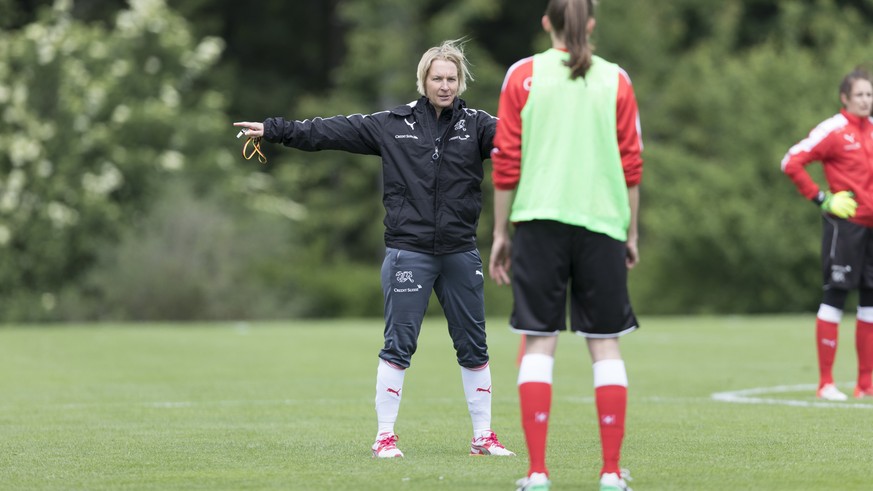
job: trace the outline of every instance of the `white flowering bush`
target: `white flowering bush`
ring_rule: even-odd
[[[194,39],[184,19],[170,11],[162,0],[133,0],[111,25],[85,24],[70,17],[71,2],[59,0],[33,23],[17,30],[0,31],[0,320],[30,320],[50,318],[58,291],[76,282],[95,259],[97,249],[114,240],[157,200],[166,181],[184,176],[194,182],[222,181],[234,163],[234,157],[225,147],[214,145],[218,136],[227,136],[229,124],[224,114],[225,98],[203,82],[224,47],[218,38]]]

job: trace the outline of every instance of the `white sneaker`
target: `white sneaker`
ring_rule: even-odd
[[[499,441],[496,434],[492,431],[490,431],[483,436],[478,438],[474,438],[471,442],[471,450],[470,455],[484,455],[507,456],[515,456],[516,454],[505,448]]]
[[[621,475],[614,473],[607,473],[602,475],[600,481],[600,491],[632,491],[625,480],[631,480],[628,470],[622,469]]]
[[[848,398],[848,396],[842,392],[833,384],[827,384],[819,388],[817,392],[817,398],[832,401],[846,401]]]
[[[516,491],[548,491],[550,488],[550,482],[545,473],[534,473],[529,476],[518,480],[516,483],[517,489]]]
[[[403,453],[395,446],[398,438],[394,433],[388,432],[378,434],[375,442],[372,447],[373,458],[403,458]]]

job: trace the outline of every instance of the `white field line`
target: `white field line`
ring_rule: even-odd
[[[182,409],[204,407],[264,406],[326,405],[331,406],[342,404],[357,404],[361,403],[372,405],[372,401],[368,399],[350,398],[303,398],[301,399],[247,399],[225,400],[177,401],[135,401],[95,402],[74,402],[54,404],[50,403],[38,404],[0,404],[0,411],[17,409],[25,407],[31,409],[35,408],[68,410],[91,409],[101,407],[140,407],[154,409]],[[414,399],[415,403],[438,404],[465,404],[463,396],[456,398],[440,398]],[[413,397],[408,401],[412,403]],[[506,398],[502,398],[505,403]]]
[[[816,384],[801,384],[797,385],[788,385],[752,388],[733,391],[718,392],[711,394],[711,399],[720,402],[747,404],[758,404],[781,405],[797,407],[834,408],[855,409],[873,409],[873,404],[866,403],[826,401],[814,400],[780,399],[764,397],[768,394],[773,394],[797,392],[803,392],[812,397],[817,388]]]
[[[813,384],[770,386],[712,393],[709,397],[677,397],[663,396],[641,397],[643,402],[662,404],[697,403],[710,401],[745,404],[765,404],[804,407],[866,409],[873,409],[873,403],[854,402],[853,398],[846,402],[821,401],[817,400],[770,398],[765,395],[796,392],[806,393],[804,397],[812,398],[817,386]],[[355,398],[321,398],[313,399],[304,398],[300,399],[254,399],[183,401],[121,401],[102,403],[95,402],[48,404],[0,404],[0,411],[16,410],[25,407],[46,409],[77,410],[114,406],[141,407],[153,409],[186,409],[202,407],[267,406],[326,405],[372,403]],[[420,399],[416,397],[410,397],[409,402],[432,404],[463,404],[463,398],[434,398]],[[554,399],[577,404],[594,404],[594,397],[568,396]],[[494,397],[494,402],[506,403],[509,397]],[[852,384],[838,384],[852,387]],[[518,402],[514,397],[511,402]]]

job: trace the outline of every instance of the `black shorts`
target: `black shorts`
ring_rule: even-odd
[[[821,251],[823,282],[825,289],[839,289],[850,290],[860,288],[873,288],[873,229],[856,224],[846,220],[826,215],[823,219],[822,251]]]
[[[510,322],[514,331],[536,335],[555,335],[566,329],[568,286],[572,331],[590,338],[613,338],[638,329],[638,322],[632,310],[627,289],[626,244],[603,234],[593,232],[583,228],[554,221],[536,220],[516,224],[512,253],[512,282],[514,305]]]

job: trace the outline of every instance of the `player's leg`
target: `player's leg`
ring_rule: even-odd
[[[625,365],[620,352],[618,337],[638,329],[638,323],[632,309],[627,289],[626,244],[605,235],[578,228],[575,233],[571,290],[571,315],[573,331],[586,337],[592,362],[595,398],[600,432],[603,464],[600,473],[601,490],[618,490],[627,488],[620,467],[620,456],[625,430],[625,421],[628,383]]]
[[[873,397],[873,229],[865,228],[866,236],[864,261],[859,290],[859,300],[856,324],[855,341],[858,364],[858,376],[854,394],[855,398]]]
[[[849,291],[859,286],[864,259],[865,228],[847,221],[829,216],[823,216],[822,250],[821,254],[824,294],[816,318],[816,343],[819,366],[819,383],[816,396],[823,399],[837,401],[846,400],[847,396],[838,390],[834,382],[832,371],[838,345],[838,330]]]
[[[432,256],[389,248],[382,266],[381,279],[385,305],[385,317],[384,346],[379,355],[380,359],[377,371],[375,406],[378,426],[376,440],[372,448],[374,457],[403,457],[402,452],[396,448],[397,437],[394,428],[399,411],[406,368],[410,367],[411,359],[416,350],[421,324],[432,288],[436,269]]]
[[[816,314],[816,329],[815,334],[819,371],[819,382],[816,397],[828,400],[846,400],[846,396],[836,387],[833,377],[833,370],[838,342],[838,329],[842,316],[844,307],[848,294],[848,290],[836,289],[829,289],[824,292],[823,299]]]
[[[471,441],[471,455],[496,455],[507,456],[515,455],[501,444],[492,429],[491,410],[493,388],[486,341],[484,303],[484,279],[481,258],[477,250],[441,256],[442,264],[441,272],[434,285],[434,290],[443,308],[461,372],[464,391],[473,428],[473,437]]]
[[[514,304],[510,323],[514,331],[525,335],[526,342],[519,366],[518,387],[522,425],[529,456],[528,475],[522,480],[533,481],[548,480],[548,471],[546,461],[548,426],[551,411],[554,356],[558,333],[566,328],[566,291],[570,270],[570,238],[566,225],[551,221],[532,221],[517,224],[513,240],[512,259],[512,283]]]
[[[622,489],[622,471],[620,467],[620,458],[625,428],[628,380],[624,362],[620,355],[618,338],[588,338],[588,346],[592,361],[595,397],[600,434],[603,465],[600,474],[602,488],[608,483],[617,489]]]
[[[528,478],[537,474],[549,475],[546,463],[546,447],[552,399],[552,392],[554,357],[558,335],[549,336],[535,335],[528,333],[526,337],[525,352],[520,364],[517,384],[519,393],[521,420],[529,455]]]
[[[855,398],[873,397],[873,289],[861,288],[859,292],[859,304],[857,314],[855,340],[858,363],[858,376],[854,394]]]

